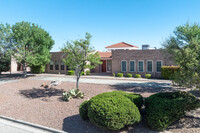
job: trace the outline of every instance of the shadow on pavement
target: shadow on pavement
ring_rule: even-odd
[[[175,88],[171,87],[169,83],[161,83],[151,82],[148,82],[144,83],[133,83],[119,84],[121,83],[114,85],[110,85],[113,89],[126,91],[130,92],[139,93],[155,93],[162,92],[173,91],[180,90],[180,88]],[[187,88],[181,88],[183,90]]]
[[[76,115],[68,117],[63,120],[63,125],[62,130],[70,133],[118,133],[120,132],[133,133],[132,127],[131,129],[128,129],[128,127],[126,127],[119,131],[103,130],[95,126],[88,121],[82,120],[80,116],[79,115]]]
[[[37,98],[47,97],[58,96],[62,96],[63,91],[65,90],[61,89],[51,88],[44,89],[38,88],[34,88],[30,90],[20,90],[20,94],[26,97],[27,98],[34,98],[32,99]]]

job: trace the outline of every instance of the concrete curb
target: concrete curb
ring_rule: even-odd
[[[4,116],[0,116],[0,119],[7,120],[5,121],[13,122],[17,124],[19,124],[33,128],[40,130],[44,132],[55,133],[67,133],[67,132],[51,128],[43,126],[36,124],[31,123],[20,120],[18,120],[8,117]]]

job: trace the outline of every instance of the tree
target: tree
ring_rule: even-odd
[[[174,58],[174,60],[180,67],[179,71],[175,73],[174,77],[174,81],[181,86],[189,87],[193,87],[200,88],[200,28],[199,24],[194,24],[190,25],[189,23],[186,24],[182,26],[178,26],[175,30],[173,36],[169,37],[163,45],[166,51],[171,54]]]
[[[6,71],[8,71],[10,68],[11,57],[10,52],[10,48],[12,47],[11,43],[12,45],[11,29],[11,26],[8,24],[0,24],[0,75],[1,73],[1,72]]]
[[[95,50],[90,45],[90,40],[91,36],[88,32],[87,34],[86,32],[85,39],[83,39],[72,41],[71,42],[67,41],[66,45],[62,48],[62,52],[63,51],[67,53],[67,55],[66,59],[63,60],[65,64],[69,66],[71,68],[69,69],[75,70],[76,78],[77,76],[76,84],[76,88],[79,89],[79,80],[81,76],[81,72],[83,72],[86,68],[90,69],[94,68],[99,64],[101,64],[100,57],[100,56],[97,51],[96,53]]]
[[[16,58],[18,62],[20,62],[23,66],[24,77],[27,77],[27,74],[26,69],[27,65],[31,67],[32,68],[36,68],[40,69],[40,68],[45,66],[50,60],[50,53],[49,53],[54,43],[54,42],[48,32],[47,32],[43,29],[37,25],[33,23],[25,22],[19,22],[21,23],[16,23],[16,24],[12,26],[12,34],[14,42],[13,44],[13,48],[14,54],[13,53],[14,58]]]

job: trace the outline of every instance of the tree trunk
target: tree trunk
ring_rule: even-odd
[[[76,89],[79,89],[79,80],[80,76],[77,76],[76,87]]]
[[[27,77],[26,64],[24,61],[23,66],[23,73],[25,79]]]

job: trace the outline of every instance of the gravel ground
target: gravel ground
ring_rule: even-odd
[[[50,84],[50,81],[34,80],[29,79],[20,79],[19,81],[5,84],[0,84],[0,114],[5,116],[30,122],[66,131],[72,133],[79,133],[86,132],[91,133],[109,132],[111,131],[104,131],[94,126],[88,122],[80,119],[79,112],[79,105],[84,101],[98,94],[103,92],[107,92],[117,90],[123,90],[129,92],[141,93],[145,97],[149,96],[154,93],[162,91],[174,91],[170,88],[163,89],[144,87],[134,86],[115,85],[93,84],[81,83],[80,88],[86,95],[84,99],[73,99],[68,102],[64,102],[60,99],[63,91],[66,91],[72,88],[76,84],[73,82],[65,82],[58,86],[50,89],[39,88],[42,83]],[[200,132],[200,109],[195,111],[191,112],[185,117],[170,127],[166,132],[180,132],[184,133],[193,132]],[[142,123],[138,124],[133,127],[126,127],[119,132],[145,132],[154,133]]]

